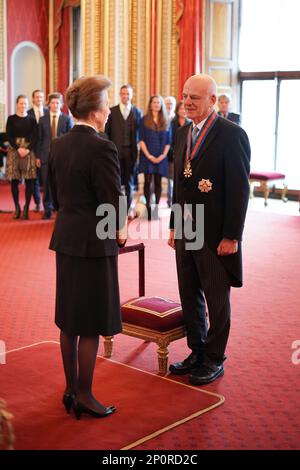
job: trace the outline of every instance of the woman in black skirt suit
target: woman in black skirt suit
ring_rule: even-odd
[[[73,406],[77,419],[84,412],[96,417],[108,416],[115,411],[115,407],[102,405],[92,394],[92,382],[100,335],[111,336],[121,332],[121,320],[117,265],[118,245],[123,246],[127,240],[121,231],[114,232],[110,238],[99,239],[96,233],[96,227],[101,219],[96,214],[97,207],[102,204],[110,204],[117,216],[116,229],[122,228],[126,215],[126,200],[121,197],[124,207],[119,208],[119,199],[122,195],[120,183],[120,174],[117,151],[113,143],[102,138],[98,132],[103,129],[109,114],[108,97],[107,90],[112,83],[104,76],[96,76],[78,79],[66,92],[67,104],[77,122],[69,133],[53,141],[49,161],[49,173],[54,205],[57,211],[56,221],[49,249],[56,251],[57,278],[56,289],[56,307],[55,322],[61,331],[60,338],[62,355],[66,380],[66,388],[62,399],[68,413]],[[120,211],[124,217],[117,226]]]

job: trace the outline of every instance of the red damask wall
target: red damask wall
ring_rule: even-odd
[[[49,40],[48,30],[49,22],[49,0],[9,0],[7,3],[7,50],[8,62],[7,66],[8,74],[8,103],[10,103],[10,61],[11,55],[14,49],[20,42],[27,41],[31,41],[37,44],[43,53],[46,65],[46,88],[45,92],[48,93],[49,89]]]

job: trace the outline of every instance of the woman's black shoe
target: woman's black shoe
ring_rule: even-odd
[[[74,404],[75,395],[73,394],[67,394],[67,393],[63,395],[62,402],[65,407],[67,413],[70,414],[71,409]]]
[[[19,219],[21,214],[21,209],[19,205],[18,208],[17,206],[14,214],[13,219]]]
[[[81,413],[85,413],[96,418],[99,418],[106,417],[112,414],[116,411],[116,407],[112,406],[108,407],[106,407],[104,412],[97,412],[79,403],[78,403],[75,398],[73,402],[73,407],[74,413],[78,421],[79,419],[80,421]]]
[[[26,206],[24,206],[23,215],[23,219],[28,220],[29,218],[28,207]]]

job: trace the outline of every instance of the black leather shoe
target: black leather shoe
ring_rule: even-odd
[[[65,407],[67,414],[70,414],[71,409],[73,406],[75,398],[75,394],[70,393],[66,393],[63,395],[62,402]]]
[[[104,412],[97,412],[77,402],[76,397],[73,401],[73,409],[77,420],[80,420],[81,414],[84,413],[96,418],[101,418],[106,417],[112,414],[116,411],[116,407],[114,406],[106,407]]]
[[[184,361],[173,364],[170,365],[169,370],[169,371],[175,375],[183,375],[189,373],[191,370],[201,366],[202,362],[202,358],[201,354],[191,353]]]
[[[208,384],[212,382],[223,375],[224,373],[224,369],[223,364],[218,365],[216,364],[203,364],[203,365],[193,370],[192,371],[189,377],[189,382],[192,384],[197,385],[201,385]]]
[[[29,218],[29,208],[26,206],[24,206],[23,213],[23,218],[24,220],[28,220]]]
[[[51,212],[45,212],[42,217],[42,220],[50,220],[52,215]]]
[[[13,219],[19,219],[21,214],[21,210],[20,206],[17,206],[14,214]]]

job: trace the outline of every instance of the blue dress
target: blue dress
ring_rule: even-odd
[[[162,131],[157,131],[145,126],[143,117],[140,127],[139,132],[140,141],[144,141],[150,154],[158,158],[163,152],[166,145],[170,145],[172,140],[171,129],[172,128],[168,128]],[[141,150],[140,157],[139,172],[147,174],[158,174],[164,177],[168,177],[168,159],[167,157],[162,161],[158,164],[154,164],[148,160]]]

